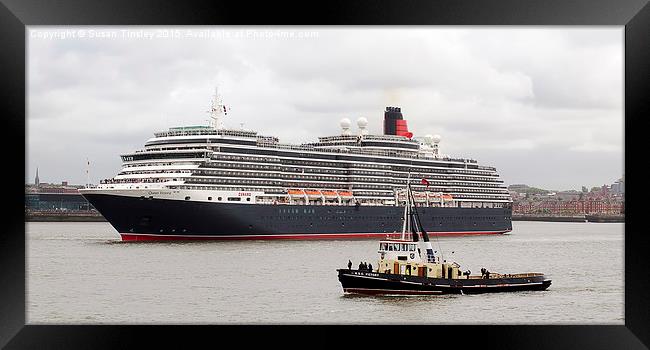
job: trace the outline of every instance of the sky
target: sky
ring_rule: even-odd
[[[624,176],[623,61],[623,26],[585,27],[451,27],[429,26],[387,27],[167,27],[131,26],[55,27],[29,26],[27,62],[26,183],[32,183],[38,167],[40,182],[82,184],[116,176],[121,166],[120,154],[140,149],[154,132],[181,125],[207,125],[209,104],[216,86],[230,110],[224,122],[227,127],[254,130],[263,135],[279,137],[285,143],[315,142],[319,136],[340,134],[339,122],[343,117],[352,120],[352,132],[357,132],[356,119],[367,117],[369,133],[381,134],[384,107],[399,106],[414,136],[441,135],[440,149],[443,154],[477,160],[482,165],[495,166],[506,185],[521,184],[547,189],[566,190],[610,184]]]

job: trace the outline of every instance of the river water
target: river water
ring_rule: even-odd
[[[377,297],[345,295],[337,278],[336,268],[345,268],[349,258],[356,267],[361,260],[377,265],[378,240],[265,241],[121,242],[118,233],[107,223],[26,223],[26,304],[27,324],[411,324],[624,324],[624,223],[562,223],[514,221],[511,234],[431,238],[435,249],[442,251],[446,260],[458,261],[463,271],[469,269],[475,275],[483,267],[498,273],[543,272],[554,281],[547,291],[445,296],[397,296]]]

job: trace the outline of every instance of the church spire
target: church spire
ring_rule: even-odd
[[[37,167],[35,179],[35,185],[38,186],[40,185],[40,183],[38,171],[38,167]]]

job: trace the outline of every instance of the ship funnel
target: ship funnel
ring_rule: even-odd
[[[386,107],[384,117],[384,135],[392,135],[405,136],[412,139],[413,134],[408,131],[407,122],[403,118],[400,107]]]

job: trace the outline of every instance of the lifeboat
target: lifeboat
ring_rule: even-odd
[[[348,191],[338,191],[339,196],[344,197],[353,197],[352,192]]]
[[[305,190],[305,193],[309,196],[315,197],[313,196],[320,197],[321,195],[321,191],[317,190]]]
[[[426,193],[418,192],[413,192],[413,196],[416,201],[425,201],[426,199]]]
[[[337,197],[337,195],[336,191],[328,191],[324,190],[320,192],[326,197]]]
[[[449,201],[453,200],[453,197],[452,196],[448,194],[444,194],[437,192],[435,193],[429,192],[428,195],[430,199],[439,201],[440,200],[442,199],[444,201]]]
[[[305,194],[303,190],[297,189],[289,189],[288,192],[289,195],[292,196],[304,196]]]

